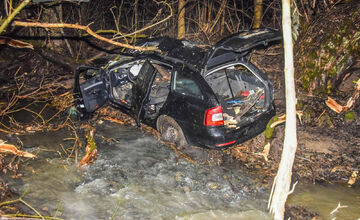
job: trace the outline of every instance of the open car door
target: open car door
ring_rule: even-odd
[[[217,42],[209,52],[207,58],[205,62],[205,70],[208,70],[218,65],[233,61],[245,56],[254,49],[261,46],[266,46],[270,43],[278,41],[282,39],[282,35],[280,31],[274,29],[267,28],[263,29],[260,29],[244,31],[231,35]]]
[[[138,125],[139,126],[140,126],[140,122],[143,120],[146,115],[147,108],[149,100],[149,96],[151,91],[152,84],[156,76],[156,70],[152,64],[148,61],[145,61],[139,72],[139,73],[134,83],[132,93],[133,91],[132,100],[132,111],[133,109],[135,119]]]
[[[109,94],[107,90],[106,85],[104,74],[102,69],[91,67],[81,66],[76,69],[74,92],[74,103],[76,107],[80,113],[80,117],[84,117],[87,113],[93,112],[105,104],[109,97]]]

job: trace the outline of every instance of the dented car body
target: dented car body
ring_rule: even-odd
[[[156,46],[162,52],[144,53],[130,51],[131,56],[122,56],[118,61],[111,61],[103,68],[87,67],[78,67],[75,79],[75,104],[79,112],[83,115],[93,112],[109,101],[114,106],[135,118],[137,124],[144,123],[156,128],[160,133],[163,140],[182,145],[189,144],[212,148],[225,148],[245,141],[261,133],[275,113],[273,101],[273,87],[266,75],[250,62],[248,57],[252,50],[281,40],[281,32],[271,29],[244,31],[230,36],[222,40],[210,48],[204,49],[190,42],[166,37],[145,40],[139,44],[143,46]]]

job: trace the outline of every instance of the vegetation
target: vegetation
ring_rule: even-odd
[[[360,44],[360,31],[359,12],[360,4],[348,4],[341,7],[334,7],[327,13],[321,16],[313,22],[303,25],[296,47],[297,73],[297,79],[303,89],[309,93],[314,95],[321,94],[325,95],[338,92],[339,85],[354,72],[359,64]]]

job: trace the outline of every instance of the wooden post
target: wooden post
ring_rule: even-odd
[[[291,181],[293,162],[294,162],[297,145],[296,120],[296,100],[294,76],[293,53],[292,33],[291,28],[291,23],[290,0],[282,0],[282,21],[283,31],[284,51],[285,65],[284,69],[285,79],[286,107],[286,113],[285,136],[281,159],[278,171],[274,181],[269,201],[268,207],[275,220],[283,220],[284,217],[285,205],[289,192]]]

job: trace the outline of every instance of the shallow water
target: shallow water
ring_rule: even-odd
[[[44,215],[55,216],[65,219],[175,219],[183,220],[208,219],[271,219],[266,211],[268,195],[268,189],[264,187],[257,181],[257,177],[245,173],[237,168],[203,165],[194,165],[183,159],[177,158],[177,154],[171,149],[158,143],[152,136],[142,133],[139,129],[120,126],[112,123],[106,123],[97,126],[95,139],[98,146],[98,157],[94,164],[89,167],[79,169],[75,164],[73,158],[68,160],[59,146],[70,147],[73,141],[66,140],[71,134],[65,131],[38,133],[20,137],[27,151],[38,153],[38,158],[34,160],[27,160],[20,166],[20,172],[24,176],[19,179],[12,179],[10,172],[7,177],[2,174],[1,178],[5,178],[11,189],[19,195],[28,190],[23,199]],[[289,197],[288,205],[299,205],[318,213],[322,219],[360,219],[360,188],[350,188],[344,185],[297,185],[295,192]],[[348,206],[330,214],[337,206],[339,202],[343,206]],[[113,138],[113,142],[105,142],[103,137],[108,138]],[[202,152],[198,148],[197,153]]]
[[[360,219],[360,187],[354,188],[348,187],[345,185],[336,184],[332,185],[319,185],[306,184],[297,187],[294,193],[289,198],[289,205],[300,205],[305,207],[312,211],[317,212],[322,219],[334,219],[351,220]],[[347,207],[337,209],[338,211],[331,213],[337,207],[340,202],[340,206],[345,206]]]
[[[235,168],[201,165],[194,165],[183,159],[179,159],[174,151],[168,147],[161,145],[151,136],[144,134],[138,129],[119,126],[115,124],[105,123],[97,127],[95,138],[98,146],[98,157],[94,164],[89,167],[80,169],[75,166],[73,159],[67,160],[63,155],[59,156],[61,152],[59,144],[65,144],[63,138],[67,135],[56,133],[40,133],[27,137],[22,137],[25,146],[32,147],[26,150],[35,152],[41,149],[48,149],[40,151],[38,159],[30,160],[23,164],[20,171],[23,175],[22,179],[15,180],[8,178],[9,187],[19,194],[28,189],[24,199],[44,215],[57,216],[66,219],[121,219],[270,219],[266,212],[267,194],[266,189],[256,182],[254,177],[246,174]],[[102,136],[115,139],[114,143],[103,142]],[[53,142],[48,140],[52,137]]]

